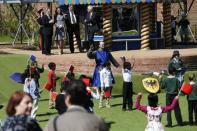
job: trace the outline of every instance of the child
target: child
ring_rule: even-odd
[[[191,84],[192,86],[192,90],[191,94],[189,94],[187,98],[188,102],[188,106],[189,120],[189,124],[191,125],[195,124],[193,122],[193,113],[194,111],[195,121],[196,126],[197,124],[197,84],[195,83],[196,77],[195,79],[195,74],[193,74],[189,75],[190,86]]]
[[[54,102],[51,97],[51,94],[54,90],[55,92],[56,84],[56,80],[60,79],[58,78],[57,78],[55,73],[56,65],[56,64],[52,62],[48,64],[49,69],[48,76],[48,81],[45,86],[45,90],[46,89],[51,92],[50,93],[49,96],[50,94],[49,103],[49,109],[55,108],[54,107]]]
[[[134,63],[133,63],[132,67],[130,62],[126,62],[125,57],[122,58],[123,64],[122,74],[123,76],[123,88],[122,92],[123,98],[122,111],[125,111],[126,109],[126,104],[128,104],[128,110],[130,111],[132,110],[133,102],[132,98],[133,90],[132,85],[133,87],[132,80],[132,71],[131,71],[134,65]]]
[[[70,81],[75,79],[74,67],[75,66],[71,65],[68,71],[63,78],[62,82],[66,81]]]
[[[35,77],[34,73],[33,75],[32,73],[30,77],[25,79],[24,90],[23,88],[24,92],[25,92],[31,95],[31,96],[33,100],[33,105],[31,113],[31,117],[35,119],[36,117],[36,113],[38,109],[38,103],[40,96],[38,87],[36,83]]]
[[[99,104],[99,108],[102,108],[103,106],[103,97],[105,97],[106,101],[106,107],[109,108],[111,107],[109,103],[110,93],[110,87],[111,89],[113,79],[112,74],[110,68],[110,64],[111,66],[110,62],[106,62],[103,66],[103,69],[101,69],[100,74],[100,75],[101,91]]]
[[[175,72],[176,72],[175,68],[169,68],[169,75],[166,79],[162,79],[161,77],[160,85],[161,83],[161,88],[166,90],[166,104],[167,106],[170,105],[175,97],[176,96],[178,95],[179,89],[181,85],[179,81],[175,76]],[[180,107],[178,101],[174,109],[175,117],[177,121],[177,124],[180,126],[184,125],[182,123],[182,117]],[[172,123],[171,112],[170,110],[167,114],[167,123],[166,127],[172,127]]]
[[[60,92],[62,93],[58,94],[57,98],[56,96],[55,104],[55,108],[58,112],[58,114],[62,114],[67,111],[67,107],[65,103],[66,91],[66,90],[68,87],[69,81],[65,81],[61,83],[61,87]]]
[[[148,123],[145,129],[145,131],[164,131],[164,129],[161,122],[162,113],[165,113],[173,109],[175,106],[178,100],[178,96],[176,96],[173,100],[172,104],[168,106],[162,107],[161,107],[157,105],[158,103],[158,98],[157,94],[149,94],[148,96],[148,100],[149,106],[144,106],[140,105],[140,103],[142,95],[143,94],[139,93],[138,94],[136,102],[136,107],[139,111],[140,110],[146,114],[147,116]]]
[[[80,75],[79,79],[83,81],[83,82],[86,86],[86,87],[88,94],[91,94],[93,98],[98,99],[99,99],[99,92],[98,88],[94,87],[92,87],[92,78],[88,77],[85,75]]]
[[[85,105],[85,109],[89,112],[93,113],[93,108],[94,104],[93,102],[93,98],[98,99],[99,99],[99,93],[98,88],[95,87],[95,88],[90,87],[92,86],[92,80],[91,78],[87,76],[82,74],[83,75],[80,75],[79,79],[86,85],[87,95],[87,101]],[[95,89],[96,93],[94,91]]]
[[[37,61],[31,61],[31,62],[29,60],[28,63],[28,64],[27,67],[22,75],[22,81],[24,82],[26,78],[30,77],[31,74],[34,74],[34,78],[36,83],[39,89],[40,86],[39,83],[40,76],[40,73],[43,73],[44,71],[44,66],[43,64],[41,68],[39,67],[38,66]],[[31,63],[29,64],[29,61]]]

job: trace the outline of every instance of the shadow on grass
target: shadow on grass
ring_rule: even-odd
[[[7,54],[11,54],[13,53],[3,52],[5,51],[0,51],[0,54],[6,55]]]
[[[39,117],[52,115],[57,114],[56,112],[50,113],[52,112],[46,112],[48,113],[39,114],[35,115]]]
[[[49,99],[47,98],[45,99],[41,99],[38,101],[49,101]]]
[[[118,98],[123,96],[120,94],[116,95],[112,95],[113,98]]]
[[[116,122],[112,121],[107,121],[105,122],[108,129],[112,128],[111,127],[111,124],[114,124]]]
[[[44,119],[42,120],[38,120],[38,122],[46,122],[50,120],[48,119]]]
[[[191,124],[187,121],[182,122],[182,125],[181,126],[177,124],[172,127],[175,127],[180,126],[180,127],[189,125]]]
[[[123,104],[121,103],[117,104],[114,104],[110,106],[112,107],[121,106]]]

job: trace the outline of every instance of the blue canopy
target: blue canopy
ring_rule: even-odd
[[[165,2],[169,2],[171,3],[182,2],[186,0],[58,0],[59,5],[62,5],[67,4],[65,5],[71,4],[75,5],[84,4],[108,4],[112,3],[112,4],[127,3],[149,3],[153,2],[151,3],[158,2],[160,3]]]

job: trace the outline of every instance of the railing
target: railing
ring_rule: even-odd
[[[112,39],[112,42],[123,42],[121,41],[125,42],[125,48],[126,46],[125,50],[128,51],[128,42],[131,41],[141,41],[141,38],[130,38],[124,39],[126,38],[122,39],[124,38],[120,38],[118,39]],[[164,38],[150,38],[150,40],[155,40],[156,42],[156,47],[155,48],[159,47],[158,46],[158,40],[162,40]],[[97,38],[93,40],[98,42],[99,41],[103,41],[103,37],[97,37]]]

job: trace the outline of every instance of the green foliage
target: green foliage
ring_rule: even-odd
[[[4,35],[0,35],[0,42],[10,42],[12,39],[10,36]],[[7,43],[9,44],[11,43]],[[0,43],[0,44],[1,44],[2,43]]]
[[[4,9],[3,7],[0,11],[0,31],[1,29],[0,35],[9,36],[14,38],[16,32],[19,24],[14,12],[11,7],[12,6],[7,5],[6,4]],[[27,33],[31,40],[31,43],[38,45],[39,41],[39,36],[38,29],[39,31],[39,26],[35,19],[34,20],[33,12],[33,8],[29,8],[29,10],[27,12],[26,16],[24,20],[24,27]],[[20,15],[20,6],[19,4],[15,4],[14,7],[18,15],[19,17]],[[23,6],[22,11],[24,12],[26,7],[27,6]],[[23,39],[27,39],[23,31]],[[19,39],[20,38],[16,39],[19,40]]]

